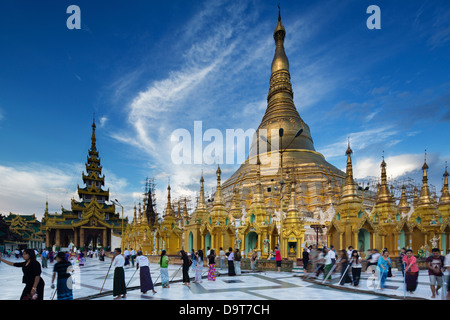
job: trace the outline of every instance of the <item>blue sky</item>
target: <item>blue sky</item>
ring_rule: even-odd
[[[0,213],[6,214],[10,212],[42,215],[48,198],[51,211],[60,211],[61,205],[68,209],[78,183],[82,185],[81,175],[90,145],[91,125],[94,111],[97,124],[97,143],[111,196],[125,205],[126,214],[132,217],[132,207],[139,201],[145,177],[156,177],[159,212],[165,203],[167,181],[170,177],[174,197],[196,194],[203,169],[208,191],[214,186],[216,165],[174,165],[170,159],[173,144],[170,140],[171,132],[180,128],[193,132],[194,121],[202,121],[203,130],[256,129],[264,114],[274,48],[272,34],[277,22],[277,1],[59,1],[11,1],[3,4],[0,13],[0,145]],[[381,158],[384,150],[388,175],[393,177],[410,176],[420,181],[425,148],[431,181],[439,193],[446,161],[450,161],[450,4],[447,0],[415,1],[354,0],[350,1],[281,1],[282,20],[286,30],[285,49],[289,59],[295,106],[310,128],[316,149],[338,168],[345,169],[345,151],[349,136],[354,154],[354,173],[357,178],[379,175]],[[66,8],[73,3],[81,8],[81,30],[68,30]],[[381,8],[381,30],[368,30],[366,8],[373,3]],[[236,170],[240,163],[221,165],[224,181]]]

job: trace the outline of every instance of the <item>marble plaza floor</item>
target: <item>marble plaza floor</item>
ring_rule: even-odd
[[[373,300],[404,299],[403,278],[400,272],[394,271],[394,277],[387,279],[386,288],[382,291],[371,286],[372,280],[369,273],[363,273],[359,288],[355,289],[349,285],[339,286],[339,274],[334,274],[331,284],[324,285],[321,280],[305,279],[302,272],[256,272],[252,273],[245,269],[241,276],[228,276],[225,269],[219,272],[214,282],[207,280],[207,267],[204,268],[204,278],[202,283],[191,283],[190,289],[181,283],[182,276],[180,267],[176,265],[169,266],[169,275],[172,282],[169,289],[160,287],[159,267],[157,264],[150,264],[151,274],[157,292],[154,296],[151,291],[144,295],[139,291],[139,272],[135,272],[135,268],[125,267],[125,276],[128,289],[126,300],[271,300]],[[93,258],[87,258],[86,264],[77,268],[79,276],[75,277],[77,282],[73,291],[75,299],[104,300],[112,300],[113,272],[112,268],[104,282],[110,264],[110,258],[103,262]],[[23,289],[21,268],[15,268],[0,262],[0,297],[4,300],[18,300]],[[427,272],[421,271],[419,277],[419,285],[415,293],[405,295],[409,299],[430,299],[431,294]],[[42,277],[46,283],[44,295],[44,300],[51,300],[53,291],[50,287],[53,264],[49,263],[49,267],[43,270]],[[10,257],[9,261],[16,262],[23,261]],[[104,283],[103,294],[99,294]],[[194,278],[194,271],[189,274]],[[433,300],[441,300],[440,296]]]

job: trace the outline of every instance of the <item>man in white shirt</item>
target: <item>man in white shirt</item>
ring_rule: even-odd
[[[125,248],[124,254],[123,254],[125,261],[124,265],[126,266],[130,264],[129,260],[130,258],[130,250],[129,252],[128,248]]]
[[[351,258],[353,250],[353,247],[351,246],[348,247],[347,255],[349,259]]]
[[[132,267],[134,267],[135,263],[136,256],[136,252],[135,250],[131,248],[130,256],[131,256]]]
[[[331,246],[329,251],[328,253],[330,257],[332,264],[333,265],[335,264],[336,260],[336,253],[334,249],[334,246]]]
[[[114,252],[114,256],[112,262],[112,267],[116,268],[114,269],[113,292],[113,296],[115,296],[114,301],[122,298],[126,298],[126,293],[125,274],[123,268],[125,264],[125,258],[121,254],[121,248],[116,248]]]

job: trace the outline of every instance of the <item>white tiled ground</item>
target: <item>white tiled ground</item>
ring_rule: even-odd
[[[334,274],[332,286],[323,286],[321,281],[305,281],[296,273],[280,272],[282,273],[270,272],[244,273],[240,276],[229,277],[224,269],[215,282],[209,281],[205,278],[201,284],[191,283],[190,289],[180,283],[182,275],[178,265],[169,266],[169,276],[175,280],[168,289],[160,286],[159,268],[158,264],[151,264],[150,269],[157,293],[154,295],[150,292],[144,296],[139,289],[133,289],[139,286],[139,272],[135,272],[134,268],[125,268],[125,277],[129,288],[126,300],[146,300],[150,299],[179,300],[262,300],[270,299],[289,300],[382,300],[391,298],[383,295],[374,294],[374,290],[367,287],[367,279],[369,274],[363,273],[360,285],[357,291],[349,285],[344,286],[347,290],[343,290],[337,283],[340,274]],[[85,266],[80,267],[80,287],[74,290],[74,298],[83,298],[98,294],[103,284],[110,265],[110,259],[103,262],[88,258]],[[0,267],[0,285],[1,299],[8,300],[18,300],[23,289],[21,268],[13,268],[1,262]],[[382,293],[403,298],[403,278],[399,272],[394,272],[395,277],[388,279],[386,284],[389,288],[385,289]],[[421,271],[419,278],[419,286],[413,296],[428,299],[431,294],[426,271]],[[52,291],[50,287],[53,264],[49,264],[49,268],[43,270],[42,277],[46,283],[44,299],[51,299]],[[113,270],[111,269],[104,285],[103,292],[111,291],[113,283]],[[91,297],[96,300],[112,300],[112,295]],[[207,276],[207,270],[205,266],[203,275]],[[11,258],[13,262],[22,261]],[[190,272],[191,277],[194,277],[194,273]]]

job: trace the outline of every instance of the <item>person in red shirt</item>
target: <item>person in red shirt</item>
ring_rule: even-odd
[[[281,271],[281,263],[282,259],[281,258],[281,254],[278,248],[279,247],[275,247],[276,253],[276,263],[278,271],[276,272],[280,273]]]

